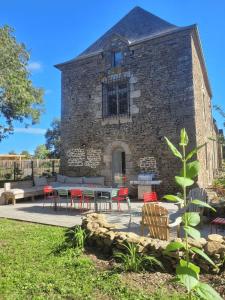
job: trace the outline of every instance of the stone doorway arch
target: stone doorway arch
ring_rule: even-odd
[[[132,172],[132,159],[131,152],[130,148],[128,144],[122,141],[116,140],[106,146],[104,153],[103,159],[105,167],[102,173],[103,176],[105,176],[105,180],[107,185],[111,185],[115,182],[113,177],[115,172],[119,171],[119,168],[121,168],[121,172],[125,175],[126,175],[128,182]],[[113,161],[117,159],[121,159],[121,161],[116,163],[116,165]]]

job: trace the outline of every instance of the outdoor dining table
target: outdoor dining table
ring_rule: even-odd
[[[109,202],[111,207],[112,202],[112,198],[117,195],[117,194],[119,190],[118,188],[106,187],[100,187],[76,186],[77,187],[71,186],[56,186],[58,187],[53,187],[53,189],[56,193],[59,190],[65,190],[69,191],[74,189],[78,189],[82,191],[93,191],[95,196],[94,197],[94,203],[96,213],[98,210],[98,193],[106,193],[109,195],[108,202]],[[57,210],[57,200],[55,196],[54,201],[54,209]]]

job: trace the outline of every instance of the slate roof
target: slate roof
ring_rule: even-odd
[[[125,40],[130,44],[147,39],[155,37],[175,31],[185,29],[189,27],[179,27],[172,24],[162,19],[139,7],[135,7],[117,23],[95,42],[83,52],[79,55],[73,59],[60,64],[54,65],[57,67],[75,61],[75,60],[96,54],[102,51],[110,36],[114,34],[118,35]]]
[[[104,46],[105,42],[109,36],[113,34],[117,34],[126,39],[130,43],[157,35],[169,32],[174,30],[180,28],[162,19],[139,7],[135,7],[117,23],[101,37],[94,43],[78,56],[84,56],[92,54],[102,50]]]
[[[206,78],[206,82],[208,86],[209,94],[212,95],[203,53],[202,49],[199,35],[197,27],[195,24],[190,26],[180,27],[172,24],[164,20],[137,6],[135,7],[117,23],[95,42],[83,52],[79,55],[73,59],[59,64],[55,65],[56,68],[61,69],[61,66],[71,63],[79,59],[94,55],[102,51],[110,36],[114,34],[118,35],[122,38],[127,41],[129,45],[136,43],[143,41],[142,40],[154,38],[167,34],[188,29],[194,29],[195,34],[197,41],[197,50],[200,55],[200,59],[204,73]]]

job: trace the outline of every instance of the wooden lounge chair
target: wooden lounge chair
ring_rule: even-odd
[[[173,223],[169,224],[169,219],[168,210],[158,204],[144,204],[142,210],[141,230],[141,234],[142,236],[144,232],[144,228],[147,227],[148,228],[150,233],[150,237],[159,239],[164,240],[169,240],[169,229],[177,226],[177,233],[179,237],[179,226],[181,222],[181,217],[177,218],[177,220]]]

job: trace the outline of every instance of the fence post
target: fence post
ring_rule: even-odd
[[[13,180],[16,181],[16,162],[13,162]]]
[[[52,164],[52,176],[55,172],[55,161],[53,159]]]
[[[31,174],[33,185],[34,187],[34,170],[33,159],[31,162]]]

